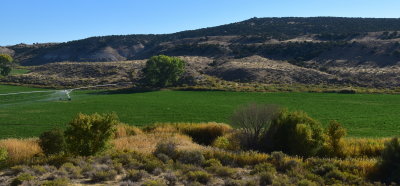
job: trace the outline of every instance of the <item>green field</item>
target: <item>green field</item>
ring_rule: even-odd
[[[56,127],[65,127],[66,123],[77,113],[110,112],[115,111],[122,121],[134,125],[145,125],[157,122],[204,122],[208,121],[229,122],[229,117],[233,110],[239,105],[253,102],[278,104],[291,110],[304,110],[311,116],[321,121],[324,125],[330,120],[339,120],[348,130],[349,136],[360,137],[388,137],[400,134],[400,95],[374,94],[345,94],[323,93],[257,93],[210,91],[166,91],[144,92],[106,92],[98,90],[93,91],[75,91],[71,94],[73,101],[60,101],[59,98],[65,94],[55,92],[0,96],[0,138],[13,137],[26,137],[39,135],[42,131]],[[0,94],[15,92],[37,90],[46,90],[32,88],[0,85]]]
[[[27,69],[12,69],[12,72],[11,70],[10,75],[15,75],[28,73],[30,71]]]

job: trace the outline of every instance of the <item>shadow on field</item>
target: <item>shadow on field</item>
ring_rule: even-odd
[[[111,94],[129,94],[140,93],[151,92],[161,90],[159,89],[141,88],[125,88],[121,89],[113,90],[108,90],[96,92],[88,93],[94,95]]]

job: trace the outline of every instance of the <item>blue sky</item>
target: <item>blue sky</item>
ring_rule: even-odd
[[[0,18],[2,27],[0,27],[0,46],[22,43],[47,42],[60,42],[81,39],[93,36],[133,34],[168,33],[214,26],[240,21],[254,17],[276,17],[295,16],[299,17],[320,16],[361,17],[383,17],[400,18],[400,0],[139,0],[8,0],[0,0]]]

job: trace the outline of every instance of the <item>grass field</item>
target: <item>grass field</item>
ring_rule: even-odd
[[[291,110],[304,110],[311,116],[321,121],[324,125],[330,120],[339,120],[348,130],[349,136],[358,137],[388,137],[400,134],[400,95],[374,94],[345,94],[323,93],[257,93],[210,91],[166,91],[144,92],[105,92],[98,90],[90,91],[73,91],[72,96],[73,101],[60,101],[58,97],[63,97],[62,93],[47,92],[31,94],[0,96],[0,138],[38,136],[42,131],[56,127],[65,127],[66,123],[77,113],[110,112],[115,111],[122,121],[132,125],[145,125],[157,122],[195,122],[212,121],[229,123],[229,116],[237,106],[252,102],[278,104]],[[13,92],[47,90],[24,87],[0,85],[0,94]]]
[[[27,69],[12,69],[12,72],[11,70],[10,75],[24,74],[29,72],[29,70]]]

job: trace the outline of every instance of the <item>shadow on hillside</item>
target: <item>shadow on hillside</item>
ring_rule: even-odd
[[[88,93],[88,94],[95,95],[114,94],[128,94],[141,93],[158,91],[163,90],[185,91],[224,91],[226,90],[207,88],[191,88],[190,87],[186,88],[171,89],[163,88],[127,88],[112,90],[107,90],[95,92]]]
[[[107,90],[96,92],[88,93],[94,95],[111,94],[129,94],[140,93],[151,92],[161,90],[159,89],[141,88],[122,88],[124,89],[111,90]]]

